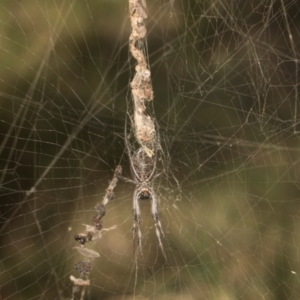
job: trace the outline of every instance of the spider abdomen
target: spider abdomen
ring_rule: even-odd
[[[133,154],[132,159],[132,168],[133,173],[135,176],[140,181],[144,181],[151,178],[154,172],[155,168],[155,156],[149,157],[142,148],[140,148]]]

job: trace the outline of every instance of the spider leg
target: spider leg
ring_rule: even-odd
[[[125,182],[131,183],[136,185],[136,181],[133,180],[129,178],[119,175],[117,175],[117,178],[124,181]]]
[[[133,196],[133,211],[132,209],[133,217],[133,226],[132,230],[133,238],[133,242],[134,254],[136,251],[135,247],[136,243],[136,235],[138,235],[138,247],[143,258],[144,258],[142,250],[142,234],[140,228],[140,219],[141,219],[140,215],[139,197],[138,199],[139,191],[136,187],[136,189]]]
[[[157,239],[158,237],[159,244],[166,261],[167,261],[167,257],[166,256],[161,238],[161,234],[165,239],[165,237],[160,220],[159,219],[158,209],[158,205],[156,197],[153,189],[152,188],[149,190],[151,197],[151,209],[152,217],[154,222],[156,233]]]

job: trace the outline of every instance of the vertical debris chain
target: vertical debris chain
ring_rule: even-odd
[[[84,258],[84,260],[80,261],[75,264],[75,269],[79,274],[80,278],[76,278],[72,274],[69,279],[74,283],[72,299],[74,299],[74,294],[80,291],[80,287],[90,286],[90,281],[88,277],[92,269],[92,261],[101,255],[97,252],[83,246],[90,241],[95,241],[101,238],[103,232],[112,230],[117,228],[113,226],[109,228],[103,228],[103,224],[102,219],[106,213],[106,206],[110,201],[114,199],[114,190],[116,186],[118,181],[118,176],[122,175],[122,170],[121,166],[117,166],[112,179],[109,183],[106,193],[101,203],[98,203],[95,207],[97,214],[93,217],[91,225],[83,224],[85,226],[85,230],[81,233],[75,234],[75,241],[79,242],[80,246],[74,247]]]
[[[148,115],[146,111],[148,103],[153,100],[153,91],[151,79],[151,73],[148,67],[145,51],[145,40],[147,31],[145,25],[145,21],[147,17],[147,10],[145,0],[129,0],[129,7],[132,30],[129,40],[129,46],[132,56],[136,59],[137,63],[134,77],[130,84],[134,106],[134,115],[133,122],[135,137],[136,141],[140,146],[136,153],[150,157],[154,157],[158,146],[158,142],[154,120]],[[90,285],[90,281],[88,277],[92,269],[92,261],[101,255],[97,252],[85,247],[86,243],[100,239],[103,231],[107,231],[117,228],[114,226],[104,230],[102,220],[106,213],[106,206],[114,197],[114,190],[122,173],[122,166],[117,166],[113,177],[109,184],[102,202],[96,205],[95,209],[98,213],[92,220],[92,225],[82,224],[86,227],[83,232],[76,235],[75,240],[82,246],[74,247],[85,259],[75,264],[75,268],[79,273],[79,279],[71,275],[70,278],[74,285],[73,290],[73,300],[75,292],[78,292],[80,287]]]
[[[144,43],[147,31],[145,25],[145,21],[147,17],[147,13],[146,2],[143,0],[129,0],[129,7],[132,30],[129,40],[129,44],[130,52],[137,62],[135,69],[136,72],[133,79],[130,84],[131,88],[134,106],[134,128],[136,140],[149,156],[153,156],[156,137],[155,125],[153,120],[146,112],[146,103],[153,100],[153,91],[151,79],[151,73],[148,67],[145,52],[143,51]]]

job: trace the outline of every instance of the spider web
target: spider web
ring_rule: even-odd
[[[154,92],[153,114],[159,127],[162,149],[156,173],[163,173],[155,179],[154,186],[160,206],[160,217],[166,237],[163,241],[168,261],[164,259],[156,237],[149,201],[141,201],[143,245],[144,258],[133,254],[132,235],[132,199],[134,187],[119,180],[115,191],[115,198],[107,204],[103,228],[118,227],[85,246],[99,253],[100,257],[92,261],[92,270],[88,277],[91,286],[74,295],[74,299],[153,299],[300,299],[299,262],[300,240],[299,234],[300,120],[299,109],[300,9],[298,1],[178,1],[148,1],[148,52]],[[0,3],[1,44],[0,109],[1,156],[0,299],[71,299],[73,286],[69,276],[79,277],[73,265],[83,259],[74,247],[79,246],[73,237],[84,229],[83,224],[90,224],[95,212],[94,208],[101,200],[118,164],[123,165],[123,176],[130,177],[129,162],[124,147],[124,126],[126,115],[132,112],[129,83],[132,79],[135,62],[129,54],[128,39],[130,32],[128,1],[53,1],[35,1],[23,0]]]

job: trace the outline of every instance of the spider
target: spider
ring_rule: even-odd
[[[157,152],[159,145],[159,139],[155,148],[155,153],[151,156],[148,155],[145,150],[141,147],[136,150],[132,150],[129,144],[125,125],[125,144],[130,162],[132,179],[131,179],[118,175],[118,178],[126,182],[133,183],[136,187],[133,196],[133,207],[132,211],[133,215],[133,226],[132,230],[134,250],[135,253],[136,237],[138,235],[138,246],[143,257],[142,246],[142,234],[140,227],[141,216],[140,211],[139,200],[144,201],[151,200],[151,212],[155,227],[156,235],[158,239],[159,245],[166,260],[166,256],[162,242],[161,236],[165,237],[159,217],[157,199],[153,187],[153,180],[161,174],[155,174],[156,170]]]

